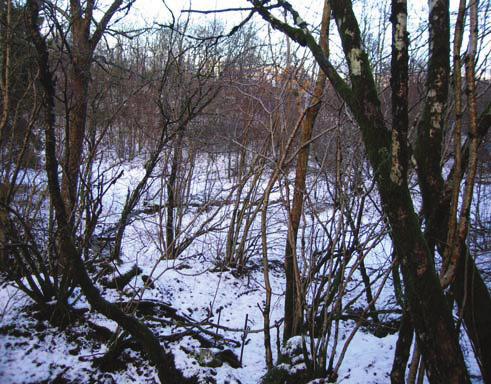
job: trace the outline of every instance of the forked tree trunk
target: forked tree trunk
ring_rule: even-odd
[[[407,10],[405,1],[394,1],[392,15],[394,29],[393,39],[392,79],[393,95],[392,102],[393,124],[391,138],[386,132],[380,105],[366,55],[362,49],[358,26],[351,7],[344,0],[333,0],[333,12],[338,24],[344,51],[349,60],[354,101],[352,109],[360,125],[368,156],[376,174],[377,182],[383,206],[391,227],[395,251],[401,260],[403,276],[413,325],[415,329],[418,345],[423,355],[431,383],[464,383],[469,381],[455,330],[452,317],[439,283],[429,248],[422,233],[413,205],[406,178],[407,166],[407,58],[408,41],[406,29]]]
[[[418,342],[428,371],[428,376],[431,383],[468,383],[469,380],[452,317],[438,279],[430,251],[423,235],[414,207],[404,171],[403,153],[406,139],[398,128],[392,135],[387,131],[376,87],[366,53],[363,49],[360,30],[350,0],[332,0],[331,4],[344,51],[349,66],[351,85],[347,84],[330,62],[312,36],[303,26],[293,27],[275,18],[259,0],[251,0],[255,8],[264,19],[302,45],[309,48],[339,94],[348,105],[360,127],[368,158],[374,171],[383,209],[391,228],[395,252],[401,260],[403,276],[408,298],[409,307]],[[286,2],[284,5],[297,23],[301,19]],[[407,43],[401,48],[407,52]],[[395,136],[399,141],[392,141]]]
[[[66,128],[64,163],[64,170],[61,190],[67,211],[68,217],[73,223],[74,217],[73,212],[77,204],[77,193],[85,134],[88,99],[88,94],[91,72],[91,66],[93,54],[103,34],[106,30],[111,19],[123,3],[123,0],[114,0],[92,31],[93,15],[95,8],[95,1],[89,1],[82,3],[78,0],[70,0],[71,48],[70,57],[72,66],[69,75],[70,86],[72,90],[70,112],[68,120],[69,124]]]
[[[454,298],[459,308],[459,312],[462,313],[464,323],[480,366],[482,375],[487,381],[491,382],[491,326],[491,297],[488,289],[484,281],[466,244],[463,244],[460,250],[461,254],[457,265],[454,279],[450,286]],[[438,248],[440,254],[444,255],[447,244],[449,215],[450,213],[450,192],[439,200],[434,206],[438,205],[436,217],[439,219],[437,225],[438,230],[436,240]],[[450,181],[454,170],[451,171],[447,185]],[[483,132],[479,132],[481,138]],[[465,155],[464,149],[462,154]],[[463,148],[466,147],[464,143]]]
[[[415,152],[418,164],[418,175],[421,185],[425,217],[428,223],[427,236],[431,247],[437,246],[441,255],[447,255],[446,259],[453,253],[455,261],[451,287],[472,344],[484,378],[491,383],[491,298],[488,290],[465,243],[465,238],[462,234],[466,230],[469,205],[462,211],[460,223],[456,220],[461,180],[467,169],[475,167],[475,156],[473,162],[469,162],[470,154],[477,154],[477,146],[488,130],[490,121],[486,110],[479,126],[475,128],[476,132],[461,146],[462,102],[461,68],[460,51],[462,40],[466,7],[465,1],[461,1],[455,28],[454,47],[454,65],[455,125],[455,162],[448,178],[444,183],[440,163],[437,159],[441,158],[441,133],[443,129],[444,108],[447,100],[449,64],[449,29],[448,6],[445,2],[436,4],[430,16],[430,37],[433,42],[433,49],[430,53],[429,73],[427,81],[428,95],[423,115],[418,128],[418,137],[417,148]],[[447,286],[449,278],[444,276],[442,280]],[[468,180],[465,184],[469,186],[475,182]],[[445,260],[443,265],[448,265],[451,260]],[[477,112],[468,110],[475,117]],[[432,162],[428,154],[434,157]]]
[[[54,82],[49,67],[49,58],[46,43],[39,31],[38,21],[39,13],[39,6],[37,1],[29,0],[27,4],[29,12],[29,26],[32,39],[37,51],[37,59],[39,67],[39,78],[44,91],[44,105],[46,118],[45,123],[45,144],[46,168],[48,179],[48,187],[50,198],[54,206],[59,235],[59,252],[64,255],[69,264],[72,276],[81,287],[91,306],[97,311],[114,321],[138,341],[156,368],[161,382],[174,384],[195,382],[195,380],[183,377],[182,373],[176,369],[172,354],[164,350],[155,336],[148,327],[133,317],[126,314],[116,305],[105,300],[92,282],[87,272],[79,250],[75,245],[72,232],[73,229],[68,219],[66,210],[61,193],[58,178],[58,163],[56,157],[56,140],[54,130],[55,119],[54,108],[55,95]]]

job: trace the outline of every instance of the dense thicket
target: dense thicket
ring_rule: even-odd
[[[115,0],[103,8],[97,2],[72,0],[65,3],[0,1],[1,62],[0,183],[0,268],[5,278],[31,298],[46,319],[63,329],[87,318],[72,307],[79,287],[93,310],[118,323],[108,354],[116,357],[131,338],[156,367],[161,382],[196,382],[178,370],[154,323],[138,312],[144,291],[152,288],[158,261],[141,287],[135,287],[127,307],[109,301],[101,287],[122,290],[141,270],[137,267],[109,282],[110,267],[132,256],[124,254],[127,229],[143,215],[150,215],[160,260],[180,260],[199,244],[207,244],[219,271],[232,269],[238,278],[248,274],[261,260],[265,299],[261,306],[266,367],[275,373],[271,329],[280,325],[271,321],[272,290],[269,273],[280,253],[284,264],[284,290],[283,343],[300,334],[305,369],[288,379],[306,381],[323,376],[335,382],[352,338],[362,325],[381,338],[396,326],[399,332],[390,380],[399,384],[425,374],[431,383],[470,383],[459,334],[462,323],[485,382],[491,382],[491,299],[489,291],[489,267],[491,216],[489,209],[489,127],[491,123],[489,68],[489,5],[462,0],[453,18],[448,0],[434,0],[416,28],[404,0],[381,4],[366,18],[350,0],[327,0],[319,8],[320,28],[306,23],[289,2],[250,0],[241,11],[245,20],[232,30],[216,20],[195,25],[193,9],[152,27],[132,30],[123,23],[135,1]],[[118,208],[108,207],[108,192],[123,176],[116,166],[138,161],[145,165],[139,180],[133,180]],[[346,341],[339,340],[340,320],[356,320]],[[376,269],[374,261],[387,240],[393,246]],[[393,290],[393,306],[377,301],[386,287]],[[383,31],[392,24],[390,39]]]

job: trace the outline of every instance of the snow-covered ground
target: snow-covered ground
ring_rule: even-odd
[[[138,215],[127,229],[123,246],[122,263],[117,265],[115,274],[127,272],[135,264],[143,270],[122,292],[104,287],[98,283],[106,298],[114,302],[128,301],[136,295],[144,299],[163,302],[175,308],[178,314],[197,325],[192,330],[206,330],[221,335],[215,346],[231,349],[237,356],[241,355],[241,343],[246,315],[249,329],[246,338],[250,340],[243,348],[242,368],[233,368],[227,363],[215,368],[199,366],[200,345],[196,339],[188,335],[175,342],[164,342],[174,355],[177,367],[188,375],[198,375],[203,382],[257,384],[266,371],[264,348],[262,307],[265,299],[264,281],[260,246],[253,247],[248,264],[248,272],[239,276],[233,270],[218,268],[224,253],[224,244],[231,207],[225,205],[203,210],[191,207],[183,218],[181,235],[178,242],[197,233],[200,229],[207,228],[211,230],[196,238],[177,260],[163,260],[162,240],[158,236],[161,225],[159,213]],[[82,323],[75,324],[63,332],[51,326],[44,320],[38,320],[26,309],[33,303],[10,283],[4,281],[0,287],[0,383],[49,383],[54,382],[93,383],[153,383],[157,381],[156,372],[138,352],[128,349],[124,353],[124,369],[113,372],[102,372],[91,363],[107,351],[107,344],[97,339],[90,327]],[[339,372],[339,383],[387,383],[398,334],[377,337],[361,327],[351,340]],[[283,315],[284,276],[282,262],[286,232],[286,214],[279,201],[282,196],[280,189],[274,189],[270,199],[273,203],[268,212],[268,243],[272,291],[271,324],[279,322]],[[197,160],[190,194],[197,203],[203,200],[205,195],[211,200],[228,200],[235,183],[225,176],[219,158],[212,165],[204,158]],[[104,216],[107,227],[117,219],[128,190],[136,185],[143,173],[142,161],[111,169],[113,175],[125,171],[104,197]],[[373,245],[365,260],[369,271],[386,270],[390,267],[391,248],[389,239],[385,238]],[[153,331],[163,337],[181,332],[187,329],[177,322],[169,323],[169,319],[156,319],[148,322]],[[380,309],[394,305],[392,282],[389,277],[376,304]],[[340,322],[338,355],[355,326],[354,320]],[[84,316],[94,324],[116,331],[117,325],[96,313],[86,312]],[[360,294],[361,286],[357,270],[347,288],[346,302]],[[158,193],[163,187],[156,177],[145,195],[153,202],[159,203]],[[468,344],[464,342],[470,371],[476,378],[479,373]],[[73,297],[77,308],[82,309],[90,307],[78,290]],[[277,356],[276,346],[277,328],[271,329],[273,356]],[[144,288],[143,276],[151,276],[154,284]],[[259,223],[255,223],[251,231],[253,237],[259,233]],[[330,215],[327,207],[319,213],[320,217]],[[211,168],[215,175],[211,180],[206,174]],[[379,281],[373,286],[376,293]],[[367,215],[366,221],[373,219]]]

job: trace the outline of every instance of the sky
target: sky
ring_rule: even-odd
[[[186,9],[202,10],[207,11],[226,8],[239,8],[250,7],[250,3],[246,0],[141,0],[137,0],[128,18],[138,24],[144,21],[149,25],[153,22],[164,23],[170,21],[170,12],[164,7],[164,2],[176,17],[186,18],[190,14],[181,12]],[[290,0],[290,2],[308,24],[311,31],[320,25],[323,0]],[[248,12],[226,12],[206,15],[193,13],[191,17],[194,25],[210,22],[218,18],[225,26],[225,31],[229,31],[234,26],[238,24],[247,16]],[[378,19],[376,9],[384,6],[386,11],[390,10],[390,0],[353,0],[355,10],[360,20],[369,15],[368,21],[372,26],[377,24]],[[426,15],[426,0],[410,0],[410,5],[413,9],[409,17],[415,21],[409,24],[418,25]],[[259,28],[259,34],[266,36],[266,23],[256,15],[253,20]],[[336,51],[336,38],[333,32],[330,37],[335,40],[331,46],[332,53]],[[387,24],[388,28],[385,32],[386,41],[390,43],[390,25]],[[278,40],[284,38],[283,34],[277,33]]]
[[[154,22],[165,24],[171,20],[170,13],[164,4],[173,12],[176,18],[186,19],[189,13],[181,13],[186,9],[203,10],[207,11],[217,9],[230,8],[249,7],[250,3],[246,0],[137,0],[129,14],[125,19],[125,23],[136,26],[150,25]],[[374,35],[385,33],[385,43],[387,52],[390,52],[391,28],[387,21],[386,30],[377,28],[378,18],[377,13],[383,6],[388,13],[390,9],[390,0],[352,0],[354,4],[354,9],[363,30],[363,19],[370,25],[371,30]],[[416,30],[427,21],[428,13],[428,7],[427,0],[408,0],[409,13],[408,28],[410,32],[411,49],[420,48],[422,55],[428,49],[424,43],[426,37],[426,30],[422,34]],[[320,24],[323,0],[290,0],[290,2],[300,15],[309,25],[311,31]],[[226,32],[239,23],[249,12],[228,12],[213,14],[190,14],[194,25],[209,23],[217,19],[224,25]],[[256,15],[253,20],[259,28],[259,34],[266,36],[266,24]],[[333,27],[331,37],[332,44],[331,48],[333,54],[336,50],[336,39]],[[458,0],[450,0],[450,10],[457,10]],[[491,43],[488,37],[485,45],[489,47]],[[463,49],[465,50],[467,40],[465,35]],[[278,33],[277,38],[281,40],[284,36]]]
[[[164,7],[164,2],[176,17],[186,18],[189,14],[180,12],[186,9],[203,10],[208,11],[216,9],[249,7],[250,3],[246,0],[137,0],[129,16],[129,20],[138,24],[155,22],[164,23],[170,19],[170,12]],[[311,30],[320,24],[323,0],[290,0],[290,2],[300,15],[310,26]],[[355,11],[360,20],[369,16],[370,23],[374,24],[377,19],[377,10],[384,6],[388,12],[390,8],[390,0],[353,0]],[[228,13],[209,14],[205,15],[193,13],[192,17],[193,23],[208,22],[219,19],[229,30],[244,18],[249,12],[226,12]],[[418,25],[427,18],[427,0],[409,0],[409,27]],[[259,26],[265,26],[264,22],[257,15],[253,18]],[[459,0],[451,0],[453,4]]]
[[[200,10],[209,10],[225,8],[247,7],[251,4],[246,0],[194,0],[190,1],[182,0],[164,0],[168,7],[177,15],[181,10],[190,8]],[[161,19],[169,14],[165,9],[163,0],[137,0],[135,7],[138,13],[138,17],[143,17],[148,20]],[[320,20],[320,14],[322,10],[323,0],[290,0],[290,2],[297,11],[299,11],[304,20],[311,23],[315,20]],[[409,0],[409,6],[417,13],[427,8],[427,0]],[[230,23],[240,21],[240,12],[231,12],[218,15],[216,16]],[[369,0],[373,9],[373,6],[384,2],[390,4],[390,0],[380,1]],[[361,4],[361,1],[354,0],[355,7]],[[206,17],[212,18],[213,14]],[[451,0],[452,3],[458,0]]]
[[[205,10],[207,11],[216,9],[231,8],[250,7],[250,3],[246,0],[195,0],[191,1],[175,0],[164,0],[168,7],[173,11],[176,16],[180,14],[182,10],[191,8],[197,10]],[[137,0],[132,17],[140,19],[144,18],[147,22],[154,21],[161,21],[169,18],[169,11],[166,10],[162,0]],[[292,5],[300,12],[304,20],[314,24],[320,22],[320,17],[322,9],[322,0],[291,0]],[[248,12],[229,12],[225,13],[203,15],[193,14],[193,20],[212,20],[218,18],[230,28],[237,24],[246,16]],[[260,20],[257,17],[256,21]]]
[[[182,10],[192,8],[192,9],[207,10],[217,9],[225,7],[247,7],[248,5],[247,1],[243,0],[220,0],[195,0],[191,2],[180,0],[165,0],[165,3],[169,9],[173,12],[176,17],[180,15]],[[155,21],[160,22],[163,20],[169,20],[170,12],[166,8],[163,0],[137,0],[133,10],[134,16],[132,17],[142,18],[149,22]],[[205,18],[211,20],[215,17],[220,17],[221,19],[229,24],[236,22],[240,22],[240,12],[230,12],[230,13],[219,15],[209,15],[205,16],[193,15],[194,19]]]

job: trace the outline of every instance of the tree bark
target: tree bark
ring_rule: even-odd
[[[491,298],[488,290],[467,248],[464,249],[465,254],[461,256],[456,271],[455,281],[451,286],[451,290],[462,314],[467,333],[472,343],[485,384],[491,382]]]
[[[491,331],[488,326],[491,322],[491,296],[470,254],[463,235],[463,227],[468,225],[464,222],[457,223],[457,209],[461,180],[469,165],[470,152],[477,153],[477,146],[489,128],[491,118],[489,107],[484,112],[477,126],[474,133],[461,145],[460,129],[462,117],[460,54],[466,5],[465,1],[461,1],[455,29],[454,48],[454,84],[456,125],[455,130],[455,163],[446,181],[443,182],[441,166],[437,167],[437,158],[434,159],[434,166],[428,166],[428,153],[441,158],[441,132],[443,128],[443,106],[445,105],[448,91],[449,53],[448,11],[439,2],[430,17],[430,38],[434,41],[433,49],[430,53],[429,73],[427,82],[428,94],[423,116],[418,128],[418,146],[415,152],[418,164],[418,176],[422,185],[422,192],[424,212],[428,225],[427,235],[430,246],[437,245],[440,254],[448,258],[453,254],[454,262],[451,289],[460,311],[468,334],[471,341],[484,378],[491,383]],[[430,138],[436,132],[439,139]],[[444,264],[449,264],[451,260],[445,260]],[[442,281],[448,283],[448,277]]]
[[[417,138],[414,153],[417,164],[417,172],[423,203],[423,212],[427,221],[426,236],[430,250],[433,254],[435,245],[436,233],[438,229],[435,202],[439,201],[444,185],[441,168],[442,139],[443,135],[445,111],[448,94],[449,74],[450,70],[449,55],[450,50],[449,19],[449,0],[438,0],[433,3],[429,15],[429,54],[428,73],[426,81],[426,98],[420,121],[417,127]]]
[[[180,163],[182,159],[182,152],[183,130],[180,130],[177,135],[176,142],[174,147],[169,178],[167,185],[167,197],[166,220],[165,228],[166,234],[166,258],[173,259],[177,257],[175,239],[176,235],[175,230],[175,209],[178,204],[180,191],[178,190],[177,181]]]
[[[87,272],[80,253],[75,244],[72,232],[72,227],[68,219],[65,205],[61,194],[58,177],[58,163],[56,157],[56,141],[54,131],[55,118],[54,109],[55,91],[53,78],[48,66],[49,58],[46,43],[38,29],[39,3],[33,0],[28,0],[27,4],[29,12],[29,26],[32,38],[37,51],[37,59],[40,71],[39,76],[44,91],[45,123],[45,135],[46,147],[45,152],[49,194],[55,209],[55,213],[59,232],[59,251],[65,255],[70,264],[70,269],[73,277],[80,285],[90,304],[94,309],[110,319],[116,322],[139,342],[151,361],[155,365],[162,383],[189,383],[196,381],[183,377],[182,373],[176,369],[172,354],[164,350],[155,336],[147,326],[120,310],[116,305],[105,300],[92,282]]]
[[[12,29],[13,29],[12,20],[12,0],[7,0],[5,5],[2,3],[2,9],[0,9],[0,14],[4,31],[1,42],[3,51],[2,54],[2,66],[0,79],[1,83],[2,109],[0,120],[0,149],[3,149],[4,140],[6,139],[6,130],[9,118],[10,102],[10,83],[11,61]]]
[[[405,374],[413,338],[414,330],[411,321],[409,312],[406,309],[403,314],[399,330],[399,334],[394,355],[394,358],[390,376],[391,378],[391,384],[405,384]]]
[[[74,220],[73,211],[77,204],[77,191],[84,143],[88,100],[88,93],[91,74],[91,65],[95,49],[111,19],[121,6],[124,0],[114,0],[104,14],[91,36],[91,28],[95,3],[91,1],[86,2],[85,10],[79,0],[70,0],[71,32],[72,39],[71,50],[71,59],[70,84],[72,92],[71,97],[71,105],[68,122],[70,124],[66,128],[64,163],[64,170],[61,190],[69,219]]]
[[[326,81],[326,74],[321,70],[319,70],[311,101],[302,123],[301,139],[296,168],[293,201],[289,216],[288,230],[285,251],[285,265],[286,287],[285,296],[284,331],[283,338],[285,341],[301,332],[302,320],[302,308],[297,308],[298,304],[297,296],[299,292],[297,285],[296,271],[297,267],[296,248],[299,225],[302,214],[309,154],[309,146],[315,122],[321,103]],[[326,0],[324,5],[320,35],[320,44],[324,53],[328,56],[328,34],[331,10],[328,1]]]
[[[371,165],[374,170],[384,212],[391,227],[395,252],[401,258],[403,277],[408,297],[409,306],[419,345],[425,361],[431,383],[468,383],[469,380],[450,310],[447,304],[438,280],[430,251],[421,230],[418,218],[415,212],[407,183],[404,177],[396,177],[399,172],[392,172],[393,167],[391,153],[397,153],[393,149],[391,136],[386,128],[375,84],[366,53],[362,49],[361,36],[358,24],[354,15],[351,2],[344,0],[332,0],[331,5],[340,36],[345,56],[348,62],[350,73],[351,87],[341,78],[305,26],[293,27],[275,18],[258,0],[251,0],[258,13],[276,28],[287,34],[298,43],[309,48],[317,61],[339,94],[349,106],[360,127],[365,148]]]

